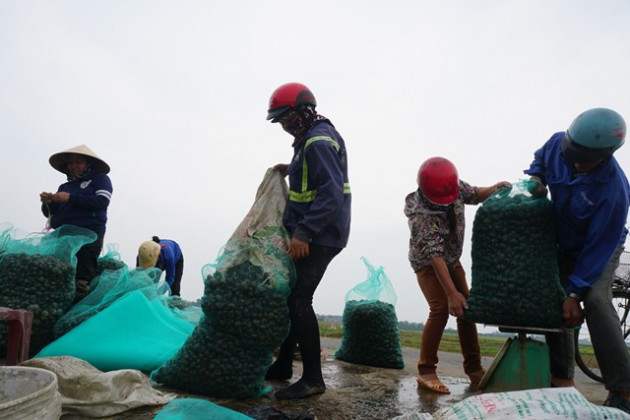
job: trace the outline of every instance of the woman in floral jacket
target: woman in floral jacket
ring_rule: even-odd
[[[410,228],[409,259],[421,290],[429,305],[429,315],[423,330],[418,366],[419,376],[417,380],[419,387],[440,393],[450,394],[449,388],[441,382],[436,373],[439,345],[450,314],[457,317],[457,328],[464,361],[464,371],[469,376],[472,386],[476,386],[484,375],[478,341],[476,325],[460,318],[467,307],[466,301],[469,291],[460,258],[462,253],[465,227],[465,204],[479,204],[500,188],[510,186],[509,182],[500,182],[490,187],[474,187],[459,179],[455,166],[445,158],[433,157],[424,162],[418,173],[418,190],[407,195],[404,209]]]

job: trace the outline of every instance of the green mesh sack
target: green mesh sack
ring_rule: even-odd
[[[472,276],[470,296],[467,300],[469,308],[464,313],[465,319],[479,323],[529,327],[556,328],[562,325],[562,305],[566,296],[559,277],[555,236],[555,227],[552,203],[546,198],[533,198],[527,189],[533,181],[521,181],[514,184],[511,189],[504,189],[490,197],[477,210],[473,225],[472,240]]]
[[[151,373],[151,379],[158,383],[202,395],[227,398],[239,398],[258,397],[271,389],[264,384],[265,374],[273,359],[273,352],[282,342],[288,333],[290,322],[286,300],[295,276],[293,263],[288,254],[271,241],[244,238],[230,240],[224,247],[215,264],[209,264],[203,267],[205,290],[201,302],[203,317],[191,335],[177,354],[165,364]]]
[[[353,363],[385,368],[391,368],[400,369],[404,368],[404,360],[400,343],[397,315],[395,310],[396,296],[392,285],[384,272],[383,266],[376,269],[362,256],[362,259],[369,271],[368,279],[352,288],[346,295],[344,311],[342,319],[343,331],[341,344],[334,354],[334,358]]]
[[[157,267],[146,270],[130,270],[125,266],[115,270],[104,270],[90,282],[90,293],[73,306],[58,319],[54,326],[54,337],[58,338],[94,315],[102,311],[127,294],[140,289],[150,300],[169,292],[164,282],[161,286],[159,283],[161,272]]]
[[[96,234],[89,230],[69,225],[65,225],[47,233],[32,234],[24,237],[10,226],[4,225],[5,230],[0,235],[1,240],[0,261],[0,306],[28,310],[34,312],[30,344],[30,352],[34,354],[54,339],[53,328],[56,322],[71,305],[75,297],[76,252],[84,245],[93,242],[96,238]],[[5,351],[7,330],[6,324],[0,326],[0,351]]]

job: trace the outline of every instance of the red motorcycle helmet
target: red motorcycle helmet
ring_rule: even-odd
[[[304,85],[299,83],[288,83],[280,86],[273,92],[269,101],[269,106],[267,120],[272,120],[278,118],[287,111],[299,105],[308,105],[317,106],[316,101],[314,96],[310,89]]]
[[[430,202],[441,205],[446,205],[455,201],[459,193],[459,179],[457,170],[453,163],[442,157],[432,157],[424,162],[419,169],[417,177],[417,183],[421,191]]]

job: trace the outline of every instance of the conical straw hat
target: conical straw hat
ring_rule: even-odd
[[[160,255],[161,245],[151,240],[142,243],[139,248],[138,253],[138,261],[140,266],[144,269],[155,267]]]
[[[109,173],[110,169],[109,165],[104,161],[94,152],[88,147],[84,145],[80,145],[70,149],[54,154],[49,158],[50,165],[55,169],[63,173],[67,172],[66,165],[70,154],[76,154],[89,157],[92,161],[92,167],[95,172],[105,174]]]

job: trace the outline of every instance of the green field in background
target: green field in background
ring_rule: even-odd
[[[482,356],[495,357],[506,341],[506,337],[499,337],[479,335],[479,342]],[[399,330],[401,347],[406,347],[419,349],[422,333],[422,331]],[[324,321],[319,320],[320,335],[324,337],[337,338],[342,338],[342,327],[341,323]],[[439,351],[459,353],[460,348],[457,334],[449,333],[445,332],[441,341]],[[590,346],[583,346],[588,353]],[[586,353],[582,350],[582,354]]]

